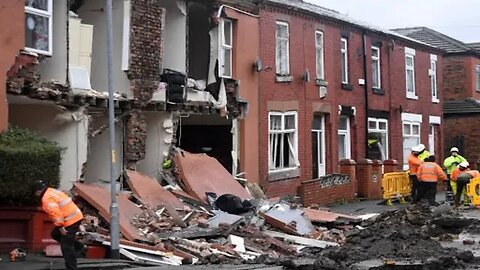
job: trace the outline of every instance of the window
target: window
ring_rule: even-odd
[[[325,156],[326,155],[325,150],[325,117],[322,115],[314,115],[312,127],[312,170],[313,168],[312,174],[312,178],[315,179],[325,175],[326,171]]]
[[[479,91],[480,91],[480,65],[477,65],[476,68],[476,90]]]
[[[289,64],[289,32],[288,23],[282,22],[277,22],[276,27],[276,74],[281,75],[290,75]]]
[[[316,57],[316,78],[319,79],[324,80],[324,45],[323,32],[319,31],[315,31],[315,37]]]
[[[220,41],[221,43],[219,55],[220,73],[222,77],[231,78],[232,76],[232,32],[233,32],[232,21],[224,19],[222,19],[220,23]]]
[[[437,79],[437,56],[435,55],[431,55],[431,64],[429,72],[431,83],[431,88],[432,102],[439,102],[438,96]]]
[[[431,155],[434,155],[435,153],[435,131],[436,129],[434,124],[430,124],[429,129],[429,151]]]
[[[341,38],[341,69],[342,83],[348,84],[348,42],[346,38]]]
[[[38,53],[48,55],[52,55],[52,0],[25,0],[25,49]]]
[[[380,49],[377,47],[372,47],[372,84],[373,88],[377,88],[380,89],[381,87],[381,75],[380,56]]]
[[[345,116],[340,116],[339,120],[338,135],[338,150],[339,160],[352,158],[351,157],[350,138],[350,121],[349,117]]]
[[[388,159],[388,120],[386,119],[368,118],[368,158],[371,159],[384,160]]]
[[[415,52],[414,50],[409,48],[405,48],[405,52],[406,52],[405,56],[406,76],[406,92],[407,98],[411,98],[414,99],[419,98],[416,96],[415,85]]]
[[[407,162],[409,156],[411,152],[411,148],[416,145],[420,144],[420,122],[403,121],[403,160],[404,168],[408,168]]]
[[[297,130],[297,112],[287,112],[283,113],[279,112],[269,112],[269,170],[272,171],[286,169],[292,169],[299,166],[298,157]]]

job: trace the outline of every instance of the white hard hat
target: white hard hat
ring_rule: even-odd
[[[450,152],[459,152],[459,149],[456,147],[452,147],[450,150]]]
[[[420,150],[419,149],[420,152],[424,150],[426,149],[424,148],[426,148],[424,144],[419,144],[418,146]]]
[[[469,166],[469,162],[465,161],[463,163],[462,161],[459,165],[459,167],[466,168],[470,167]]]
[[[415,145],[417,146],[413,146],[411,149],[411,151],[416,152],[421,152],[422,151],[420,147],[418,146],[420,145]]]

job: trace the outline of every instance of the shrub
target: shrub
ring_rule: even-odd
[[[38,201],[33,194],[31,185],[34,180],[43,180],[49,186],[54,187],[58,187],[60,179],[60,169],[62,149],[55,143],[41,137],[25,129],[11,128],[0,135],[0,205],[36,205]]]

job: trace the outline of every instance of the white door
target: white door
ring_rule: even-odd
[[[312,133],[312,161],[313,175],[313,179],[326,175],[325,152],[325,117],[320,115],[315,115],[313,120]]]

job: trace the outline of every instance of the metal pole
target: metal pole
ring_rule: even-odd
[[[120,258],[119,249],[119,214],[118,205],[116,199],[116,180],[114,176],[115,174],[116,161],[115,144],[115,131],[113,95],[113,83],[112,50],[112,41],[113,37],[112,30],[112,0],[106,0],[107,30],[107,53],[108,75],[108,86],[109,98],[108,102],[109,116],[109,130],[110,156],[111,160],[110,165],[111,198],[110,215],[111,254],[110,252],[110,257],[116,259]]]

